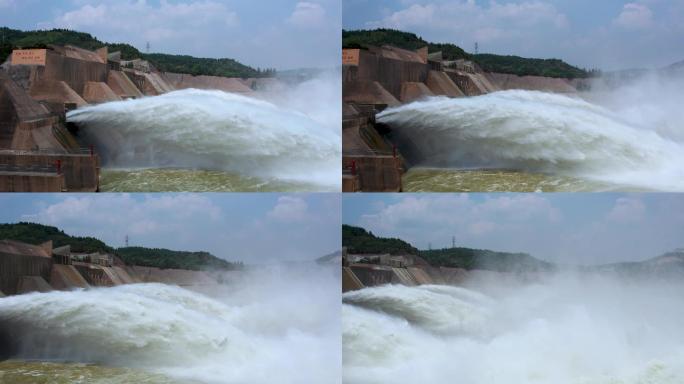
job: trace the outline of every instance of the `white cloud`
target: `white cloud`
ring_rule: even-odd
[[[638,222],[643,219],[646,213],[646,206],[639,198],[631,197],[622,197],[617,199],[614,206],[607,216],[607,219],[614,222],[625,223],[629,223]]]
[[[386,27],[407,30],[422,29],[420,30],[449,32],[455,36],[464,36],[473,37],[481,42],[534,37],[540,26],[554,29],[565,28],[568,24],[566,16],[557,10],[552,4],[536,1],[527,1],[520,3],[499,3],[493,0],[487,6],[479,5],[473,0],[459,1],[437,1],[426,4],[413,4],[404,9],[392,13],[380,20],[369,22],[368,27]]]
[[[614,21],[615,24],[621,27],[632,29],[642,29],[649,28],[653,23],[653,13],[647,5],[636,3],[626,3],[623,7],[622,11]]]
[[[141,200],[137,200],[127,194],[105,194],[94,196],[69,197],[59,202],[42,207],[36,213],[24,216],[22,219],[59,227],[73,234],[93,236],[119,244],[126,234],[143,237],[152,236],[177,236],[181,238],[188,232],[188,225],[198,226],[198,224],[216,222],[221,219],[222,210],[206,197],[196,194],[188,194],[149,196]]]
[[[534,225],[552,225],[562,220],[561,214],[545,197],[535,194],[506,195],[488,198],[483,201],[474,200],[467,194],[450,195],[414,195],[403,197],[400,201],[380,207],[372,213],[362,215],[359,224],[375,233],[390,236],[399,236],[419,246],[428,241],[441,241],[440,245],[455,236],[458,243],[472,245],[492,237],[513,235]]]
[[[303,28],[317,28],[325,25],[326,19],[326,13],[324,8],[320,4],[309,2],[298,2],[295,7],[295,9],[288,19],[288,22],[296,26]]]
[[[44,28],[60,27],[78,30],[91,30],[102,31],[105,35],[116,34],[115,41],[120,41],[129,36],[136,36],[136,40],[143,38],[152,42],[159,42],[167,39],[196,37],[210,27],[219,25],[230,26],[238,23],[238,18],[236,13],[232,11],[223,3],[214,1],[201,1],[189,3],[171,3],[166,0],[162,0],[158,6],[154,6],[143,0],[138,1],[104,2],[97,5],[86,4],[77,9],[61,14],[52,21],[39,25]]]
[[[268,213],[268,217],[277,221],[290,222],[307,220],[308,216],[308,205],[305,200],[299,197],[291,196],[282,196],[278,198],[277,203],[272,210]]]

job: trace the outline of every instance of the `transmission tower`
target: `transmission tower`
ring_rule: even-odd
[[[477,55],[479,52],[479,47],[478,42],[475,42],[474,47],[474,53]]]
[[[150,51],[150,45],[149,40],[146,44],[146,53],[148,53],[149,55]]]
[[[452,248],[455,248],[455,236],[452,236]]]
[[[129,237],[127,234],[125,237],[125,246],[128,247],[129,245]]]

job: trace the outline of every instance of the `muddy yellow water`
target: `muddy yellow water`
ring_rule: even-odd
[[[192,192],[276,192],[321,191],[326,188],[319,185],[301,182],[292,182],[280,180],[266,179],[219,171],[176,169],[139,169],[133,170],[111,169],[102,169],[99,189],[104,192]]]
[[[409,192],[587,192],[610,191],[640,191],[632,187],[616,185],[602,182],[564,176],[535,173],[529,173],[511,170],[465,170],[433,168],[413,167],[402,177],[402,186],[404,191]]]
[[[182,384],[160,374],[144,372],[128,368],[116,368],[74,363],[66,363],[10,360],[8,361],[0,362],[0,383],[25,384],[125,384],[133,383],[144,384]]]

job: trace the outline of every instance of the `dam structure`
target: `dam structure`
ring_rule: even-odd
[[[36,245],[13,240],[0,240],[0,297],[34,292],[65,291],[98,287],[112,287],[129,284],[144,283],[157,283],[170,284],[198,290],[214,287],[220,283],[220,277],[205,271],[176,269],[167,269],[127,264],[113,254],[97,252],[73,252],[70,245],[54,247],[52,241]]]
[[[428,52],[427,46],[414,51],[385,45],[357,48],[344,48],[342,55],[343,99],[343,192],[367,191],[384,192],[402,191],[402,174],[410,167],[404,155],[413,151],[406,143],[400,148],[389,138],[391,131],[387,126],[376,122],[375,116],[389,107],[396,107],[429,97],[439,96],[450,98],[459,98],[482,95],[498,91],[514,89],[533,90],[558,93],[576,93],[577,89],[571,80],[538,76],[521,76],[509,74],[484,72],[473,60],[446,60],[442,52]]]
[[[91,192],[99,190],[101,155],[93,144],[86,141],[87,135],[79,134],[79,126],[67,122],[66,114],[76,109],[96,104],[155,96],[183,89],[211,89],[243,95],[253,95],[265,87],[266,79],[243,79],[161,72],[145,59],[122,60],[121,52],[109,53],[107,47],[92,51],[69,45],[65,46],[49,45],[39,49],[15,49],[0,67],[0,192]]]
[[[481,269],[469,269],[431,265],[424,259],[419,256],[410,254],[403,254],[399,255],[386,253],[380,254],[360,254],[348,253],[346,248],[343,248],[342,267],[342,292],[356,291],[364,288],[388,285],[400,285],[410,287],[425,285],[467,286],[471,282],[478,281],[521,282],[538,281],[542,275],[535,271],[520,272],[500,271]]]
[[[36,292],[46,292],[54,290],[69,290],[113,286],[142,282],[131,275],[130,270],[121,260],[110,254],[71,252],[71,246],[53,247],[52,240],[38,245],[34,245],[13,240],[0,240],[0,290],[6,295],[12,295]]]

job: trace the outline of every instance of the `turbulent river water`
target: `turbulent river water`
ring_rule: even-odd
[[[472,187],[466,178],[482,176],[475,173],[458,173],[465,169],[508,170],[501,173],[502,177],[480,177],[474,183],[478,191],[499,190],[501,184],[507,184],[506,190],[526,191],[545,190],[657,190],[684,191],[684,146],[677,136],[664,133],[672,130],[650,126],[619,110],[606,108],[577,97],[532,91],[512,90],[492,93],[476,97],[451,99],[442,97],[430,98],[387,110],[378,115],[378,121],[390,125],[397,141],[407,146],[405,151],[415,165],[422,166],[406,177],[407,190],[467,190]],[[648,124],[661,124],[656,119]],[[508,177],[515,172],[517,177]]]
[[[0,299],[0,338],[4,343],[0,351],[12,359],[0,363],[0,382],[31,383],[335,383],[340,381],[340,282],[336,268],[284,268],[250,275],[230,287],[203,288],[212,292],[211,297],[178,287],[159,284],[138,284],[79,291],[25,294]]]
[[[343,297],[343,383],[386,383],[543,384],[672,384],[684,382],[684,300],[681,295],[683,285],[625,283],[612,280],[588,278],[560,278],[543,283],[506,288],[501,286],[491,292],[485,287],[474,289],[444,286],[382,286],[345,293]]]
[[[311,103],[308,110],[290,101],[274,102],[218,91],[187,89],[172,92],[158,96],[89,106],[69,112],[67,121],[79,124],[83,142],[94,143],[103,160],[104,169],[102,189],[107,191],[122,190],[132,191],[143,190],[177,190],[249,191],[286,186],[286,190],[323,191],[340,189],[341,143],[339,125],[338,103],[326,110],[315,110],[317,103]],[[179,169],[185,171],[182,178],[176,177]],[[141,175],[148,178],[144,184],[139,183]]]

